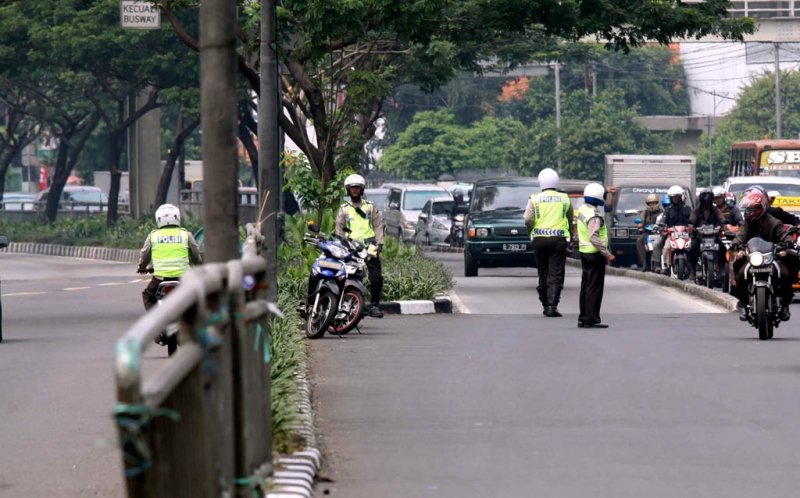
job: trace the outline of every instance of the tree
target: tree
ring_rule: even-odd
[[[727,19],[727,0],[709,0],[703,3],[688,5],[675,1],[651,0],[645,1],[609,0],[593,9],[584,2],[552,0],[539,1],[535,9],[526,0],[420,0],[412,2],[388,2],[340,0],[283,0],[278,5],[279,58],[287,73],[283,78],[283,103],[286,113],[278,116],[285,133],[307,154],[312,170],[325,187],[340,167],[351,165],[375,130],[375,124],[392,89],[411,82],[431,91],[451,79],[459,68],[478,73],[485,68],[479,64],[494,57],[499,66],[523,62],[531,57],[531,46],[546,46],[555,36],[575,41],[595,34],[623,50],[643,44],[648,38],[664,44],[676,37],[716,34],[736,40],[752,30],[751,19]],[[255,93],[259,92],[258,75],[251,55],[256,37],[253,4],[243,9],[243,25],[239,33],[244,48],[238,59],[240,71]],[[194,3],[184,0],[159,0],[159,4],[178,35],[188,46],[197,49],[196,39],[181,21],[178,11]],[[307,123],[313,128],[310,136],[306,131]]]
[[[719,121],[713,133],[711,143],[711,157],[714,183],[719,184],[727,177],[730,154],[730,147],[732,142],[776,138],[775,93],[774,73],[766,72],[762,75],[752,78],[750,83],[741,91],[732,110]],[[781,71],[782,134],[784,138],[800,136],[800,73]],[[708,185],[709,155],[708,135],[704,132],[700,139],[698,148],[694,151],[697,157],[698,185]]]
[[[29,96],[25,93],[24,88],[19,88],[9,81],[0,79],[0,110],[5,110],[5,125],[0,127],[0,201],[5,190],[5,180],[8,169],[15,157],[29,144],[36,138],[36,121],[31,119],[28,114]]]

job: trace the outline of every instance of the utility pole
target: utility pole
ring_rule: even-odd
[[[261,232],[264,238],[262,253],[267,261],[267,281],[269,285],[266,299],[277,303],[277,255],[279,220],[278,216],[280,201],[282,196],[279,169],[279,135],[278,116],[280,99],[278,91],[278,69],[276,52],[277,48],[275,5],[275,0],[261,0],[260,81],[260,95],[258,107],[259,175],[259,199],[263,200],[268,195],[262,219]]]
[[[238,258],[238,214],[236,142],[237,136],[236,67],[237,58],[235,42],[236,3],[229,0],[204,0],[200,5],[201,117],[202,121],[203,189],[203,217],[205,228],[205,258],[207,262],[224,262]]]
[[[561,155],[559,151],[560,150],[561,140],[560,130],[561,126],[561,117],[560,94],[560,64],[557,60],[555,64],[555,98],[556,114],[557,152],[556,154],[557,158],[557,164],[559,171],[561,168]]]
[[[782,129],[780,81],[780,58],[779,53],[780,47],[780,43],[776,42],[774,43],[775,77],[775,106],[776,128],[776,139],[782,139]]]

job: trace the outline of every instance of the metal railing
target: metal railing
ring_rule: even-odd
[[[779,1],[771,0],[742,0],[738,1],[734,0],[731,7],[728,11],[730,16],[735,18],[746,17],[752,17],[757,19],[772,18],[793,18],[800,14],[800,0],[783,0]]]
[[[249,496],[253,489],[263,488],[263,481],[271,472],[270,362],[267,318],[273,307],[266,300],[265,260],[256,254],[252,237],[245,246],[245,256],[240,260],[203,265],[192,269],[183,276],[181,283],[162,303],[143,315],[117,343],[115,371],[117,387],[116,417],[125,470],[128,497],[196,497]],[[143,353],[161,331],[177,320],[179,324],[180,345],[176,353],[155,372],[145,378],[142,371]]]
[[[105,213],[109,210],[107,203],[97,202],[61,201],[58,208],[59,213],[94,214]],[[5,200],[0,202],[0,211],[8,213],[17,212],[45,212],[47,204],[46,201],[39,201]],[[126,215],[129,211],[129,205],[120,203],[118,206],[118,213]]]

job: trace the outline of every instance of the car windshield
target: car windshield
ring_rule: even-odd
[[[616,197],[616,203],[614,211],[616,216],[620,218],[630,217],[638,215],[638,213],[646,208],[645,198],[650,194],[656,194],[660,199],[667,193],[668,187],[647,188],[629,187],[625,187],[620,189]],[[692,204],[687,201],[690,206]]]
[[[370,201],[374,203],[378,210],[383,211],[385,202],[388,195],[388,193],[372,193],[368,194],[365,194],[365,198]]]
[[[433,204],[432,208],[432,212],[433,216],[449,216],[453,209],[454,201],[445,201],[443,202],[437,202]]]
[[[69,200],[74,202],[97,203],[107,203],[107,199],[106,195],[102,192],[96,191],[79,191],[75,192],[68,192]]]
[[[796,184],[792,183],[778,183],[760,182],[756,180],[752,183],[736,183],[729,186],[728,191],[733,192],[736,196],[738,200],[744,191],[754,185],[759,185],[769,192],[774,191],[778,192],[780,196],[789,197],[800,197],[800,181]]]
[[[427,191],[414,191],[408,190],[405,194],[403,202],[403,210],[421,210],[429,199],[442,196],[446,196],[445,192],[441,190]]]
[[[526,185],[483,185],[477,186],[473,192],[473,199],[470,208],[471,212],[486,212],[500,210],[525,210],[530,195],[539,191],[539,186]]]

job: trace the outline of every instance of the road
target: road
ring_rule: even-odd
[[[392,316],[364,323],[364,335],[322,339],[312,343],[312,379],[317,426],[325,458],[324,479],[316,488],[317,496],[366,497],[475,497],[498,496],[596,497],[709,497],[796,496],[800,481],[797,464],[800,448],[798,381],[800,377],[800,345],[796,326],[780,327],[773,342],[758,342],[754,329],[739,322],[736,315],[672,291],[620,277],[608,278],[602,316],[611,329],[577,329],[578,270],[569,268],[561,319],[544,318],[536,296],[533,270],[483,269],[479,278],[456,278],[455,290],[469,313],[452,315]],[[438,254],[459,276],[462,272],[458,255]]]
[[[4,322],[4,340],[0,347],[0,497],[123,497],[121,462],[112,415],[115,398],[113,363],[115,342],[142,312],[140,293],[143,287],[130,264],[41,256],[3,253],[0,257]],[[156,362],[161,348],[152,348],[149,362]]]

